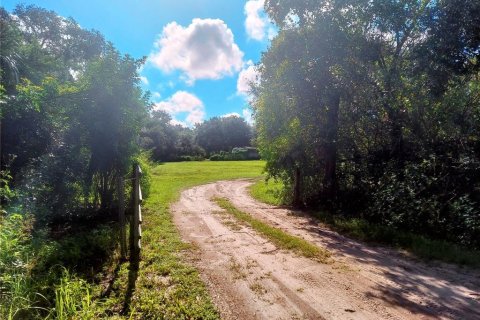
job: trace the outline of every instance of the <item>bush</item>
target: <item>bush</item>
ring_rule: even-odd
[[[33,280],[29,277],[28,270],[29,257],[33,256],[33,251],[30,240],[29,233],[29,228],[32,218],[14,213],[8,215],[3,218],[0,217],[0,318],[5,319],[22,318],[26,312],[37,312],[32,308],[36,297],[32,287]]]
[[[151,179],[151,169],[153,165],[150,159],[150,154],[147,152],[143,152],[145,153],[142,153],[136,158],[134,163],[139,165],[142,171],[142,174],[140,179],[140,183],[143,199],[149,198],[148,197],[150,193]],[[129,198],[124,198],[127,199]]]
[[[188,156],[181,156],[177,158],[177,161],[181,162],[186,161],[202,161],[206,159],[202,156],[186,155]]]
[[[259,154],[256,148],[250,147],[240,148],[236,147],[238,148],[233,148],[231,152],[220,151],[219,153],[214,154],[210,156],[210,161],[231,161],[254,160],[259,160],[260,158]]]
[[[437,159],[433,156],[418,163],[408,163],[400,173],[389,169],[380,180],[372,197],[371,209],[366,213],[369,220],[399,229],[427,235],[439,239],[444,239],[467,246],[480,249],[480,175],[480,163],[472,157],[462,157],[455,159]]]

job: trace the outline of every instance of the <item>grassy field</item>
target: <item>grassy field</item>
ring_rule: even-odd
[[[281,194],[283,190],[283,185],[281,182],[270,179],[267,183],[263,178],[255,183],[250,187],[250,193],[252,197],[262,202],[273,205],[280,205],[284,204],[281,198]]]
[[[226,179],[261,177],[264,165],[263,161],[217,162],[203,161],[205,162],[190,162],[168,163],[155,166],[151,172],[152,178],[150,196],[144,205],[144,219],[142,243],[143,247],[142,256],[137,277],[135,289],[131,292],[129,312],[134,318],[199,319],[217,319],[218,315],[196,270],[187,264],[184,257],[190,253],[190,247],[182,242],[172,220],[168,209],[170,204],[177,200],[182,189],[201,184]],[[128,292],[126,286],[128,276],[132,276],[124,266],[117,283]],[[112,298],[111,303],[120,303]]]

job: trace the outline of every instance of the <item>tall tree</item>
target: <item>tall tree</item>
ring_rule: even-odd
[[[389,223],[412,230],[426,231],[439,237],[447,232],[455,239],[470,239],[468,243],[476,243],[472,237],[480,220],[480,211],[474,208],[480,199],[477,189],[466,190],[457,178],[461,176],[473,185],[480,185],[480,179],[472,171],[479,170],[478,134],[469,117],[475,119],[480,102],[477,89],[480,52],[479,17],[480,3],[476,1],[439,1],[417,0],[387,1],[302,1],[281,0],[265,2],[266,11],[279,28],[279,32],[260,64],[261,81],[254,89],[254,105],[260,151],[267,162],[269,175],[282,178],[295,195],[300,195],[301,202],[312,204],[321,203],[358,211],[364,209],[376,222]],[[335,197],[338,191],[343,197]]]
[[[214,117],[200,124],[195,127],[196,143],[201,147],[209,154],[221,151],[230,151],[235,147],[239,147],[250,146],[251,142],[250,141],[252,137],[252,129],[246,122],[244,119],[236,116],[231,116],[229,117]]]

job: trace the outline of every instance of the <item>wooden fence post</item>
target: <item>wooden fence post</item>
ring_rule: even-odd
[[[136,259],[139,258],[140,251],[141,247],[141,240],[142,232],[141,228],[142,218],[141,210],[142,194],[140,184],[140,179],[142,172],[140,166],[136,165],[134,171],[134,197],[133,210],[134,208],[133,217],[133,225],[131,229],[133,232],[133,248],[131,248],[133,255]]]
[[[118,203],[118,209],[120,229],[120,240],[121,258],[123,261],[126,257],[127,251],[126,237],[125,220],[125,211],[124,188],[124,182],[123,177],[118,177],[117,180]]]

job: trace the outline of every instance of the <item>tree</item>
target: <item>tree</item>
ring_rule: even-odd
[[[73,19],[65,19],[50,11],[33,6],[18,6],[12,16],[2,10],[0,27],[9,35],[4,48],[2,41],[1,66],[2,83],[6,84],[2,99],[2,160],[3,165],[8,167],[13,177],[12,187],[22,188],[25,195],[37,199],[34,210],[37,214],[65,216],[78,213],[82,204],[84,210],[110,209],[113,205],[116,177],[125,175],[129,171],[133,158],[138,151],[138,135],[146,116],[148,103],[139,86],[138,68],[144,61],[122,55],[97,32],[82,29]],[[12,74],[18,75],[18,83]]]
[[[221,151],[230,151],[235,147],[239,147],[250,146],[250,142],[252,135],[252,129],[246,122],[244,119],[236,116],[231,116],[229,117],[214,117],[200,124],[197,124],[195,128],[195,142],[206,151],[208,155]]]
[[[122,57],[112,46],[108,46],[102,56],[92,61],[87,67],[80,81],[84,89],[85,98],[78,111],[78,126],[85,132],[85,145],[90,152],[87,175],[88,183],[93,184],[95,195],[98,191],[102,208],[109,208],[112,204],[117,178],[124,175],[129,171],[132,158],[138,151],[138,135],[143,125],[146,114],[147,98],[143,95],[139,85],[138,69],[143,64],[143,60],[136,60],[127,55]]]
[[[471,235],[478,233],[480,211],[474,208],[480,199],[477,189],[466,190],[456,176],[468,180],[470,186],[480,185],[480,179],[473,171],[480,170],[476,126],[468,118],[475,119],[480,102],[477,98],[478,71],[480,52],[478,1],[424,1],[414,0],[392,1],[299,1],[281,0],[265,2],[266,11],[280,29],[270,48],[263,56],[259,66],[261,81],[253,90],[255,115],[258,131],[258,144],[270,176],[281,178],[292,191],[295,202],[310,205],[320,204],[362,213],[374,221],[392,224],[400,228],[428,233],[437,237],[446,237],[478,244]]]

